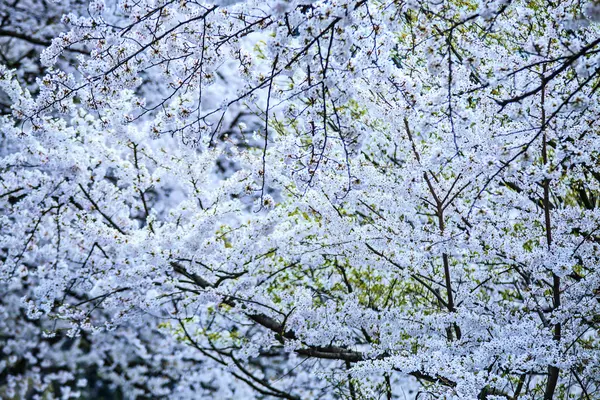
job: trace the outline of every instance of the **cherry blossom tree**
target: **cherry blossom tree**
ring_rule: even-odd
[[[208,2],[164,0],[75,1],[64,3],[13,0],[0,3],[1,88],[4,98],[0,160],[0,395],[7,398],[332,399],[594,399],[600,397],[600,158],[600,4],[596,1],[461,1],[289,0]]]

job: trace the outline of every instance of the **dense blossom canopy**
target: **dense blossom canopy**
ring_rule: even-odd
[[[599,399],[600,393],[600,1],[594,0],[227,0],[212,2],[179,0],[0,0],[0,398],[220,399]]]

